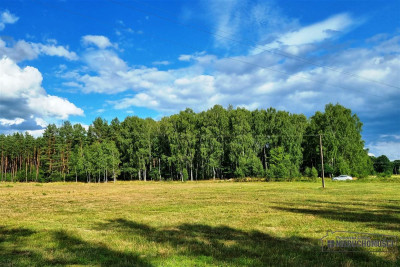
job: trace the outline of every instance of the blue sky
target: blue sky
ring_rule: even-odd
[[[308,0],[288,1],[171,1],[111,0],[89,1],[3,0],[0,4],[0,132],[28,131],[38,136],[49,122],[59,124],[64,120],[89,125],[98,115],[110,121],[115,116],[121,120],[130,115],[159,118],[189,107],[197,111],[205,110],[216,104],[242,106],[251,109],[272,107],[310,116],[329,103],[339,103],[349,108],[359,116],[364,124],[363,137],[370,152],[376,155],[386,154],[392,159],[400,159],[400,81],[400,1],[312,1]]]

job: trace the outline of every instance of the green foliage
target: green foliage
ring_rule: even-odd
[[[86,131],[83,126],[66,121],[59,127],[53,124],[47,126],[42,137],[34,138],[28,134],[0,135],[0,148],[2,159],[0,180],[19,181],[62,181],[107,182],[111,179],[168,180],[249,177],[265,177],[279,179],[292,179],[300,177],[300,169],[304,170],[307,177],[317,177],[315,166],[321,171],[319,145],[319,134],[323,134],[323,144],[325,168],[325,175],[348,174],[359,177],[364,177],[373,172],[372,162],[364,148],[364,142],[361,138],[361,123],[356,115],[342,106],[329,104],[325,107],[325,112],[317,112],[308,120],[303,114],[293,114],[271,108],[251,111],[230,106],[226,109],[217,105],[206,111],[198,113],[188,109],[157,121],[150,118],[144,119],[132,115],[121,122],[116,118],[109,124],[107,120],[97,117]],[[396,165],[383,162],[378,158],[374,166],[395,173],[400,171],[400,162]]]
[[[393,174],[397,174],[396,175],[400,174],[400,160],[395,160],[392,162],[393,170]]]
[[[264,176],[264,172],[262,164],[260,160],[257,156],[254,155],[249,159],[247,168],[248,172],[249,173],[245,176],[259,177],[263,177]]]
[[[387,171],[377,173],[377,177],[384,178],[390,178],[392,175],[392,171],[390,170],[385,170]]]
[[[271,161],[270,168],[268,171],[268,177],[273,178],[292,178],[295,177],[291,175],[291,168],[293,167],[288,155],[285,153],[283,147],[276,147],[278,148],[271,149]]]
[[[187,169],[185,167],[182,172],[182,175],[183,181],[187,181],[189,176],[188,173]]]
[[[392,173],[393,168],[392,164],[385,154],[380,156],[374,159],[373,165],[375,172],[380,173]]]
[[[308,136],[304,138],[303,146],[305,162],[306,166],[318,166],[320,161],[320,148],[319,135],[322,134],[322,139],[325,168],[325,174],[339,175],[344,173],[354,176],[364,176],[370,174],[372,171],[371,167],[372,165],[368,155],[368,151],[364,150],[364,142],[361,137],[362,124],[356,114],[352,114],[351,110],[344,107],[338,104],[335,105],[329,104],[325,106],[325,112],[317,112],[311,118],[306,130]]]
[[[316,168],[314,167],[313,166],[310,173],[310,177],[313,178],[318,178],[318,172]]]
[[[316,168],[315,167],[309,168],[311,167],[306,167],[306,170],[305,168],[304,174],[305,176],[313,179],[318,178],[318,172]]]
[[[311,168],[310,167],[306,167],[304,171],[304,176],[309,177],[311,177]]]

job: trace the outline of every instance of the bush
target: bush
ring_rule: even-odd
[[[184,168],[183,171],[183,180],[186,181],[188,180],[188,172],[186,168]]]
[[[311,177],[311,169],[308,167],[307,166],[304,172],[304,176],[309,177]]]
[[[260,160],[257,156],[253,155],[253,157],[249,159],[247,166],[249,173],[246,174],[249,175],[257,177],[262,177],[264,174],[263,166],[261,161]]]
[[[149,178],[150,176],[151,180],[159,180],[160,178],[158,169],[154,168],[149,172]]]
[[[392,173],[391,171],[385,171],[387,172],[377,173],[377,177],[387,178],[391,177]]]
[[[241,170],[243,169],[239,167],[235,170],[234,174],[236,178],[241,178],[245,177],[245,174],[243,170]]]
[[[318,172],[316,168],[314,167],[313,166],[310,172],[310,177],[313,178],[318,178]]]

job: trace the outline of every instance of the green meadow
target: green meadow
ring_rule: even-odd
[[[400,236],[400,179],[394,178],[382,182],[366,181],[336,182],[327,181],[325,190],[319,182],[244,182],[222,181],[183,182],[124,182],[95,184],[73,183],[0,183],[0,266],[286,266],[399,266],[400,258],[398,248],[390,252],[373,253],[365,251],[338,253],[322,252],[320,239],[329,231],[349,231]]]

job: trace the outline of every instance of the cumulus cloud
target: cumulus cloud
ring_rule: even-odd
[[[43,128],[46,123],[43,118],[62,119],[66,119],[72,115],[83,115],[83,110],[77,107],[66,99],[60,97],[47,94],[41,85],[42,79],[42,75],[36,68],[29,66],[21,68],[13,61],[9,58],[3,57],[0,61],[0,86],[1,90],[0,107],[0,130],[14,129],[37,130]]]
[[[63,57],[70,60],[77,60],[78,58],[77,54],[68,50],[68,47],[61,46],[57,46],[53,44],[49,45],[31,43],[32,47],[36,50],[38,54],[46,54],[44,55]]]
[[[382,38],[370,48],[354,48],[344,49],[321,55],[316,62],[322,65],[326,62],[330,62],[330,68],[310,66],[296,60],[265,52],[257,54],[225,58],[201,52],[190,55],[180,55],[179,60],[189,60],[189,66],[163,71],[153,67],[131,66],[113,51],[103,50],[88,51],[84,59],[91,73],[70,73],[71,81],[79,85],[86,94],[91,92],[112,94],[124,92],[135,92],[134,96],[127,96],[119,101],[110,102],[118,109],[126,109],[132,106],[146,107],[164,112],[176,112],[187,107],[200,111],[215,104],[243,106],[254,108],[265,108],[271,106],[295,112],[301,112],[309,115],[317,109],[321,110],[326,103],[338,102],[365,116],[373,116],[377,109],[388,114],[395,114],[398,109],[395,100],[398,93],[397,89],[385,86],[379,83],[396,84],[397,75],[400,71],[400,57],[396,47],[400,39],[396,36]],[[347,72],[354,73],[365,78],[343,75]],[[314,46],[312,51],[318,52],[320,47]],[[371,83],[369,79],[376,80],[378,83]],[[381,102],[385,103],[383,108]]]
[[[7,10],[6,10],[0,13],[0,31],[3,30],[4,30],[6,24],[13,24],[19,20],[19,18],[13,14],[11,13]]]
[[[60,46],[53,44],[47,44],[27,42],[23,40],[19,40],[11,46],[6,43],[5,41],[0,38],[0,58],[6,56],[16,62],[20,62],[20,61],[36,59],[39,55],[43,55],[63,57],[69,60],[76,60],[79,58],[75,52],[69,51],[68,47]]]
[[[113,46],[113,45],[107,37],[99,35],[86,35],[82,37],[82,41],[84,45],[94,45],[101,49],[105,49],[105,48]]]
[[[392,141],[377,141],[379,142],[374,142],[367,144],[367,146],[373,155],[379,156],[382,155],[386,155],[391,161],[400,159],[400,142]]]

